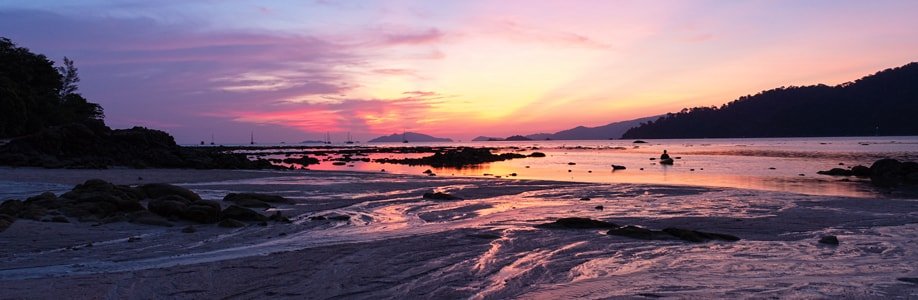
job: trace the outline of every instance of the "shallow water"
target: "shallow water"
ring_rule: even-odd
[[[869,166],[878,159],[890,157],[905,160],[918,160],[918,137],[905,137],[784,138],[766,139],[719,139],[647,140],[648,143],[635,144],[631,140],[589,141],[468,142],[464,143],[411,143],[410,146],[458,146],[499,147],[504,151],[516,151],[527,154],[537,151],[546,153],[548,157],[517,159],[458,169],[400,165],[356,161],[344,166],[336,166],[327,161],[307,167],[314,170],[333,170],[411,174],[420,174],[429,168],[438,176],[460,176],[493,177],[605,183],[641,183],[720,187],[728,187],[809,194],[863,197],[876,197],[879,191],[864,183],[865,179],[818,175],[817,171],[861,165]],[[668,150],[677,161],[673,166],[660,165],[650,158],[657,158],[663,150]],[[380,153],[366,156],[372,159],[387,157],[415,157],[423,154],[402,154]],[[407,144],[369,144],[356,146],[403,147]],[[612,170],[612,164],[625,166],[627,170]]]

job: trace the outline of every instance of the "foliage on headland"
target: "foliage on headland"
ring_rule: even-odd
[[[28,49],[16,45],[8,38],[0,38],[0,138],[14,137],[37,132],[45,127],[74,123],[101,123],[104,116],[102,106],[88,101],[79,93],[77,84],[79,80],[77,69],[71,59],[64,58],[63,66],[55,67],[53,62],[43,55],[31,53]]]
[[[896,135],[918,135],[918,122],[914,121],[918,113],[918,63],[911,63],[901,67],[885,70],[860,79],[835,86],[820,85],[784,87],[761,92],[755,95],[745,96],[719,107],[702,107],[686,108],[679,112],[669,114],[631,129],[622,135],[624,139],[648,138],[733,138],[778,137],[849,136]]]
[[[212,168],[229,169],[275,168],[265,160],[249,161],[245,155],[226,153],[219,148],[207,149],[195,149],[179,147],[168,133],[142,127],[114,130],[104,124],[103,107],[90,102],[78,93],[77,84],[80,80],[74,62],[64,57],[63,66],[55,67],[53,62],[43,55],[33,53],[5,38],[0,38],[0,138],[12,138],[6,144],[0,145],[0,165],[15,166],[34,166],[52,168],[103,168],[113,166],[172,168]]]

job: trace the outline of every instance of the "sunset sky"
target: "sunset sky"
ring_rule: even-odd
[[[360,141],[405,130],[464,140],[480,135],[499,136],[557,131],[581,125],[592,126],[679,110],[684,107],[718,105],[772,87],[821,83],[837,84],[918,59],[918,1],[776,1],[467,1],[195,1],[5,0],[0,3],[0,35],[57,61],[68,55],[79,67],[83,96],[105,107],[108,125],[118,128],[140,125],[164,130],[174,135],[179,143],[195,143],[214,134],[218,143],[248,142],[251,130],[262,143],[323,138],[327,131],[338,141],[349,131]]]

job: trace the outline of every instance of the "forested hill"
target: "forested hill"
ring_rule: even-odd
[[[622,137],[627,139],[650,138],[718,138],[773,137],[853,136],[892,135],[918,135],[918,63],[911,63],[904,66],[885,70],[860,79],[835,86],[822,85],[780,88],[764,91],[755,95],[745,96],[719,107],[703,107],[687,108],[677,113],[670,113],[654,121],[644,123],[627,131]]]
[[[50,126],[74,123],[87,123],[102,124],[103,108],[97,104],[89,102],[77,92],[79,79],[76,68],[71,60],[65,58],[62,66],[55,67],[53,62],[43,55],[31,53],[28,49],[19,47],[8,39],[0,37],[0,138],[14,137],[34,133]]]

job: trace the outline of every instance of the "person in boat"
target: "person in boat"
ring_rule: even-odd
[[[660,157],[661,160],[667,160],[671,159],[668,153],[667,154],[667,150],[664,150],[662,155]]]

